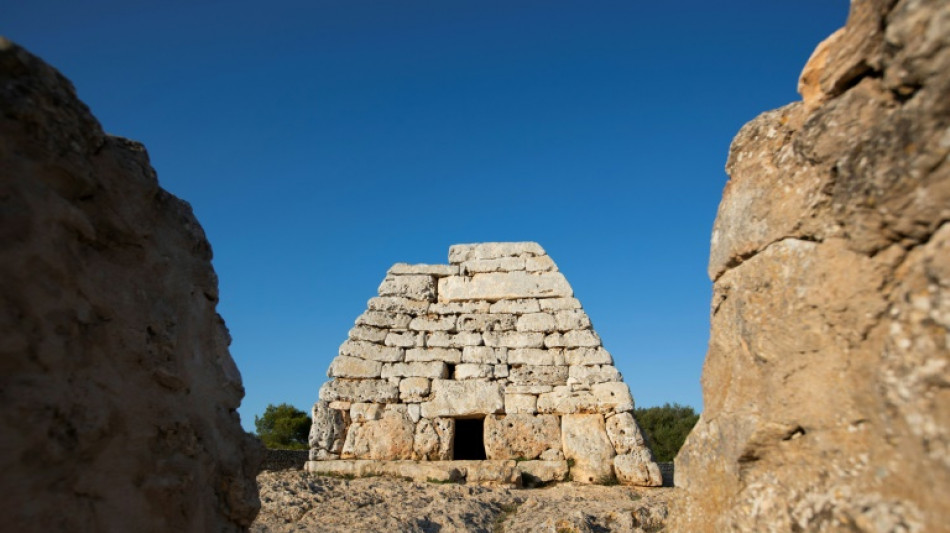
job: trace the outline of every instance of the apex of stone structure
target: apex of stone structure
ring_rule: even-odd
[[[532,242],[494,242],[450,246],[448,265],[393,264],[328,369],[329,381],[323,385],[314,408],[309,469],[318,471],[327,466],[325,461],[352,460],[397,461],[516,460],[522,475],[548,481],[570,478],[582,482],[602,482],[616,478],[627,484],[660,485],[663,479],[632,415],[633,398],[563,274],[539,244]]]

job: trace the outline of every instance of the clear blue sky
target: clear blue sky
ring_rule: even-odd
[[[191,203],[213,246],[222,297],[219,308],[233,335],[232,354],[242,372],[247,393],[240,415],[247,429],[268,403],[288,402],[308,411],[338,347],[393,262],[445,263],[451,243],[532,239],[546,248],[570,281],[641,407],[677,401],[701,409],[700,373],[708,339],[710,286],[706,273],[711,227],[726,177],[723,170],[730,141],[741,126],[757,114],[795,100],[798,74],[817,43],[846,22],[847,0],[690,1],[309,1],[98,1],[0,0],[0,32],[42,57],[67,75],[108,132],[145,142],[163,187]]]

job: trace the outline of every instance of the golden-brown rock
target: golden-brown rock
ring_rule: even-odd
[[[727,166],[729,177],[714,228],[710,264],[714,287],[711,337],[703,374],[705,412],[676,459],[676,483],[685,496],[672,513],[677,531],[949,531],[950,520],[950,348],[950,163],[950,3],[938,1],[854,0],[847,26],[819,47],[802,76],[802,93],[806,100],[762,115],[744,127],[733,142]]]
[[[236,410],[243,395],[242,379],[228,352],[229,335],[216,310],[217,280],[211,265],[211,249],[189,206],[160,188],[142,144],[107,135],[77,97],[71,84],[54,69],[10,42],[0,38],[0,359],[0,506],[6,531],[240,531],[250,524],[259,509],[255,479],[260,446],[242,431]]]

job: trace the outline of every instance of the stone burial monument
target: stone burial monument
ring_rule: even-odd
[[[531,241],[453,245],[449,250],[449,265],[393,265],[339,350],[313,409],[309,471],[353,475],[391,474],[420,479],[533,484],[570,479],[584,483],[614,482],[645,486],[661,486],[661,474],[633,417],[633,398],[566,279],[540,245]]]

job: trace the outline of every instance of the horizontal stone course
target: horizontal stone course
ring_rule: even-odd
[[[404,348],[381,345],[365,341],[355,340],[347,340],[339,347],[339,355],[352,357],[375,361],[386,362],[393,362],[402,361],[404,357]]]
[[[510,272],[506,273],[481,273],[470,276],[455,276],[440,278],[438,284],[438,301],[473,300],[482,300],[495,301],[505,299],[571,297],[573,293],[571,288],[564,276],[558,272],[529,273],[525,272]]]
[[[547,255],[540,245],[534,242],[485,242],[487,243],[461,244],[449,246],[449,262],[455,264],[467,261],[481,259],[493,259],[507,257],[522,257]]]
[[[389,269],[387,273],[393,275],[425,275],[441,277],[459,274],[459,267],[456,265],[432,264],[418,264],[396,263]]]

